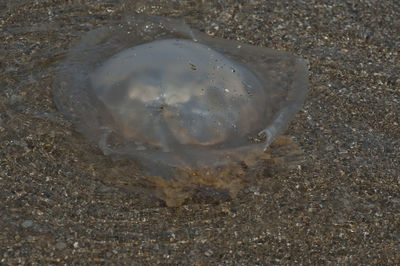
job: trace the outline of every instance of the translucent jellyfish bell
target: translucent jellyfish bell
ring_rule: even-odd
[[[254,74],[221,54],[204,45],[190,40],[178,39],[166,39],[135,46],[125,50],[113,56],[91,74],[89,79],[94,92],[110,112],[120,131],[125,137],[160,148],[164,151],[173,151],[178,145],[192,145],[209,146],[228,141],[237,143],[244,139],[246,134],[259,127],[257,117],[265,111],[267,98],[264,93],[263,87]]]
[[[97,143],[104,153],[113,157],[134,159],[142,165],[145,175],[156,176],[163,180],[184,180],[185,172],[210,173],[210,169],[234,168],[244,162],[250,165],[258,160],[274,139],[283,132],[304,101],[307,89],[307,68],[304,60],[288,53],[248,45],[228,40],[213,38],[190,28],[181,21],[167,18],[134,15],[121,24],[111,25],[92,31],[70,52],[66,61],[61,65],[54,87],[55,100],[59,109],[66,115],[87,138]],[[215,177],[222,173],[211,171]]]

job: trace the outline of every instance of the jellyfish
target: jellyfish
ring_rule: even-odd
[[[283,133],[304,102],[307,90],[308,75],[305,60],[289,53],[208,36],[188,26],[182,21],[170,18],[149,16],[136,14],[128,17],[121,23],[111,24],[89,32],[69,53],[66,60],[60,64],[54,86],[54,98],[58,108],[86,138],[96,144],[105,154],[115,160],[128,159],[139,163],[144,178],[151,180],[158,188],[157,195],[170,206],[181,205],[196,185],[208,185],[228,190],[233,197],[242,186],[244,173],[243,165],[252,166],[266,156],[266,151],[273,141]]]

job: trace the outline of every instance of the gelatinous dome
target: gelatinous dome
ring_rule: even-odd
[[[89,32],[69,54],[67,59],[60,67],[54,88],[55,101],[58,107],[88,139],[97,143],[104,153],[115,158],[130,158],[140,162],[148,173],[167,179],[177,176],[176,169],[199,169],[256,160],[278,135],[282,133],[303,103],[307,89],[307,68],[304,60],[291,54],[211,37],[190,28],[181,21],[167,18],[134,15],[121,24],[114,24]]]
[[[185,144],[211,145],[223,142],[228,139],[240,141],[247,134],[258,127],[259,114],[262,114],[267,106],[267,102],[262,85],[251,72],[205,45],[188,40],[180,39],[167,39],[144,44],[127,49],[113,56],[105,62],[90,75],[91,86],[95,94],[110,112],[116,125],[124,136],[128,138],[161,147],[164,151],[172,150],[176,143]]]

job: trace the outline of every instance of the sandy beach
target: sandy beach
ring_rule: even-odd
[[[365,264],[400,265],[400,5],[396,0],[330,1],[207,1],[123,1],[7,0],[0,2],[0,264],[8,265],[33,264],[62,264],[153,265],[157,264],[202,265],[327,264]],[[209,35],[289,52],[306,58],[309,69],[309,92],[304,106],[291,123],[286,134],[292,136],[304,152],[304,161],[295,168],[277,172],[268,171],[240,192],[235,199],[208,196],[203,199],[188,199],[182,206],[171,208],[139,187],[125,188],[126,184],[141,178],[141,172],[126,161],[114,162],[97,147],[87,141],[57,109],[54,103],[52,88],[57,66],[65,59],[68,51],[89,31],[121,19],[131,12],[179,18],[192,27]],[[130,173],[123,176],[124,169]]]

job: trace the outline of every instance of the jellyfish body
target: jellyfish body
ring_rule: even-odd
[[[167,39],[144,44],[127,49],[115,55],[106,61],[90,75],[91,86],[95,94],[110,112],[115,123],[125,138],[152,144],[161,148],[165,151],[173,150],[176,144],[185,145],[189,144],[206,146],[220,143],[229,138],[243,138],[249,131],[257,129],[258,115],[264,112],[266,100],[262,86],[251,72],[217,52],[206,46],[189,40],[175,39]]]
[[[66,61],[61,65],[54,87],[55,102],[59,108],[87,138],[97,143],[104,153],[114,157],[132,158],[143,164],[144,168],[166,179],[176,174],[175,169],[198,169],[238,163],[243,160],[256,160],[275,137],[282,133],[303,103],[307,89],[307,71],[305,61],[299,57],[286,53],[211,37],[191,29],[178,19],[134,15],[121,24],[110,25],[91,32],[70,52]],[[266,135],[266,141],[253,141],[260,132]]]

